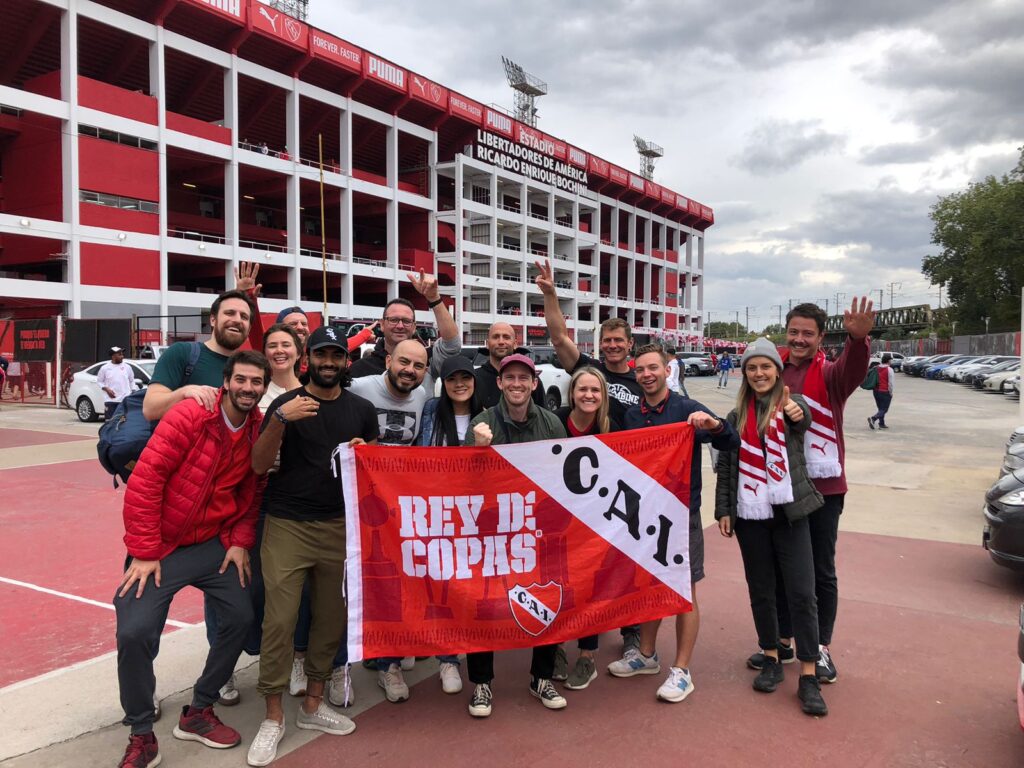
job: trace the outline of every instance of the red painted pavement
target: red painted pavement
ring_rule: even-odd
[[[125,555],[121,511],[123,488],[113,490],[109,476],[93,460],[0,471],[0,486],[4,493],[0,514],[0,576],[109,604],[123,569]],[[0,687],[114,650],[113,611],[0,582]],[[186,623],[202,622],[202,598],[198,590],[184,589],[172,604],[169,618]]]
[[[96,439],[87,436],[29,430],[3,428],[0,432],[0,449],[18,447],[25,447],[76,441],[96,441]],[[38,458],[41,452],[36,451],[26,454],[31,458]]]
[[[818,720],[801,714],[795,694],[798,672],[794,665],[785,667],[787,679],[775,694],[758,694],[750,688],[753,675],[743,661],[754,648],[754,634],[737,546],[707,530],[708,578],[698,588],[703,624],[693,665],[695,692],[685,703],[658,703],[653,695],[663,676],[614,680],[603,671],[620,645],[613,634],[603,635],[598,678],[586,691],[564,691],[570,705],[562,712],[549,712],[527,694],[529,655],[526,650],[497,655],[494,714],[487,720],[470,719],[466,711],[470,685],[458,696],[445,696],[434,677],[413,688],[411,700],[400,705],[382,703],[357,718],[358,729],[351,737],[322,737],[274,763],[282,768],[316,765],[409,766],[522,766],[551,762],[556,765],[621,768],[626,765],[768,766],[977,767],[1019,766],[1024,758],[1024,737],[1017,723],[1015,709],[1017,612],[1024,595],[1022,580],[992,564],[980,547],[843,533],[840,540],[841,605],[834,647],[840,682],[822,689],[832,713]],[[672,653],[671,625],[664,625],[658,644],[664,656]]]

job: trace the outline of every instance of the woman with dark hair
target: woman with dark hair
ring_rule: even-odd
[[[439,397],[430,400],[424,405],[421,432],[414,444],[420,446],[461,446],[470,423],[483,409],[475,390],[475,380],[472,363],[460,353],[444,360],[441,370],[442,384]]]
[[[303,345],[298,332],[291,325],[276,323],[263,334],[263,351],[271,366],[271,380],[259,405],[261,411],[265,414],[268,406],[280,395],[299,387],[298,371],[304,354]]]

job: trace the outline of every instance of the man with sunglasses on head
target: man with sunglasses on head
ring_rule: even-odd
[[[397,345],[403,341],[416,338],[415,306],[408,299],[394,298],[385,305],[380,327],[383,335],[371,353],[364,355],[351,365],[351,377],[356,379],[366,376],[382,376],[387,368],[387,360],[394,352]],[[410,273],[406,273],[415,290],[424,297],[434,314],[439,338],[428,351],[429,367],[423,383],[424,389],[429,393],[433,393],[433,379],[438,376],[444,360],[461,352],[462,346],[459,330],[447,307],[441,298],[436,277],[420,270],[419,276]]]

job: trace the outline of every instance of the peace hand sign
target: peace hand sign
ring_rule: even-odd
[[[539,261],[535,262],[535,265],[540,272],[535,279],[535,284],[542,293],[546,295],[556,295],[556,290],[553,279],[552,269],[550,265],[550,261],[546,259],[543,264]]]
[[[790,398],[790,390],[787,385],[783,390],[783,396],[779,407],[785,415],[790,421],[795,423],[803,420],[804,416],[803,409],[795,402]]]
[[[437,279],[435,276],[426,274],[424,270],[420,269],[418,278],[414,273],[406,273],[415,290],[426,298],[430,302],[436,301],[440,297],[439,292]]]
[[[234,271],[236,283],[235,289],[249,293],[252,292],[257,298],[263,285],[255,283],[260,268],[258,263],[254,262],[247,262],[241,261]]]
[[[873,302],[867,297],[861,297],[858,310],[858,300],[856,296],[852,300],[850,309],[844,311],[844,328],[853,339],[862,339],[868,335],[874,323]]]

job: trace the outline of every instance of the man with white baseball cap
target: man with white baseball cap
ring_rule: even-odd
[[[111,359],[101,367],[97,373],[96,383],[104,393],[104,420],[109,419],[113,414],[118,404],[129,394],[139,388],[136,383],[133,370],[129,364],[124,362],[124,350],[118,346],[112,346],[109,351]]]

